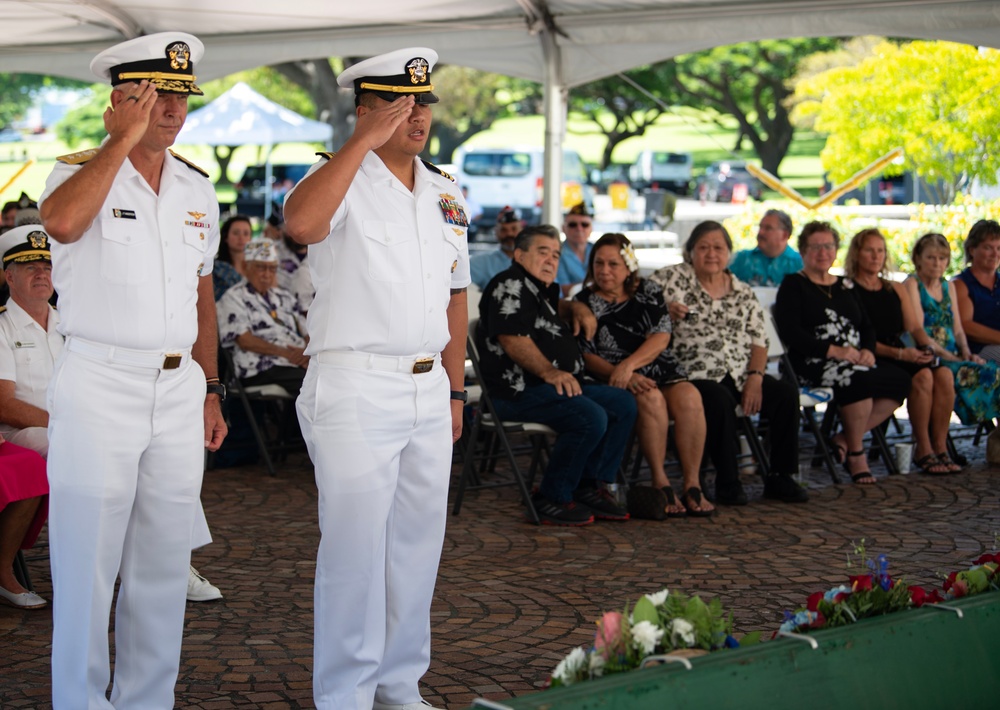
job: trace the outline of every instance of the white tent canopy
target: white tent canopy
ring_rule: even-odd
[[[270,146],[285,142],[331,142],[333,130],[329,124],[310,119],[272,102],[256,92],[243,82],[239,82],[226,92],[207,105],[189,114],[184,126],[176,140],[177,144],[238,145],[253,145]]]
[[[624,70],[710,47],[768,38],[877,34],[896,37],[938,39],[995,47],[1000,46],[1000,0],[473,0],[375,0],[365,3],[300,0],[282,3],[271,0],[201,0],[179,4],[152,0],[0,0],[0,72],[29,72],[89,79],[88,61],[107,46],[132,37],[170,29],[193,32],[205,42],[208,56],[195,67],[202,82],[248,68],[307,58],[339,56],[369,56],[405,46],[431,46],[439,52],[440,61],[539,81],[545,85],[546,141],[545,220],[558,220],[558,181],[550,177],[559,175],[568,88]]]

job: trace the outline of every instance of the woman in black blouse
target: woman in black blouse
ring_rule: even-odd
[[[657,284],[639,278],[637,261],[629,240],[622,234],[611,233],[602,236],[592,248],[584,289],[574,297],[588,306],[598,319],[598,329],[592,341],[581,341],[586,369],[591,375],[616,387],[627,389],[635,396],[638,407],[636,426],[640,447],[651,469],[653,486],[661,489],[667,496],[669,516],[708,516],[714,508],[700,493],[699,472],[706,435],[706,422],[701,398],[696,388],[688,382],[686,373],[667,348],[670,340],[671,327],[661,289]],[[674,419],[674,437],[683,474],[682,506],[676,499],[664,470],[670,416]]]
[[[914,462],[921,470],[931,474],[945,474],[957,471],[961,468],[952,462],[947,452],[947,436],[955,398],[954,379],[950,370],[943,367],[930,368],[934,355],[928,349],[930,340],[917,317],[915,308],[903,284],[886,279],[887,265],[886,239],[876,228],[859,231],[851,240],[845,260],[845,275],[855,284],[857,294],[876,332],[875,354],[877,366],[891,365],[903,369],[911,376],[912,387],[906,402],[915,445]],[[901,338],[908,332],[918,347],[907,347]]]
[[[843,424],[843,432],[832,439],[838,453],[854,483],[869,485],[877,482],[869,469],[862,441],[864,434],[887,419],[906,397],[910,389],[910,378],[907,373],[889,364],[875,368],[875,331],[858,298],[853,284],[829,273],[839,246],[839,235],[830,224],[822,222],[811,222],[803,227],[797,243],[805,265],[802,271],[786,276],[779,288],[774,309],[776,324],[799,379],[808,385],[833,388]]]

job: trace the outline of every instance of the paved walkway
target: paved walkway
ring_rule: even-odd
[[[823,470],[811,471],[812,502],[795,507],[761,500],[757,477],[745,476],[752,503],[744,508],[724,509],[712,519],[602,523],[578,529],[526,525],[512,487],[472,493],[459,517],[450,517],[433,613],[433,664],[424,679],[426,699],[443,708],[465,708],[477,695],[499,700],[536,691],[565,652],[592,641],[593,623],[602,611],[621,608],[626,601],[663,587],[718,598],[734,613],[737,632],[777,629],[784,611],[803,605],[808,594],[846,581],[846,553],[863,538],[870,554],[888,553],[893,574],[914,583],[937,586],[937,574],[965,567],[972,558],[991,548],[1000,525],[1000,473],[984,465],[982,447],[975,451],[967,440],[961,447],[973,462],[965,472],[946,479],[914,474],[887,479],[876,464],[879,487],[833,486]],[[305,456],[292,456],[275,480],[256,467],[212,471],[206,476],[203,500],[216,543],[195,553],[194,564],[226,594],[223,601],[190,605],[177,694],[178,708],[311,708],[312,590],[317,533],[315,484]],[[24,612],[0,606],[0,708],[45,708],[50,696],[48,671],[51,611]],[[46,562],[31,563],[38,592],[48,597],[52,590]]]

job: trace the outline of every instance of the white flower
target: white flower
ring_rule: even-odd
[[[671,639],[671,646],[678,647],[678,639],[682,641],[686,647],[694,646],[695,640],[694,626],[688,621],[681,618],[673,619],[670,629]]]
[[[589,673],[592,678],[598,678],[602,676],[604,671],[605,661],[604,657],[598,653],[591,653],[589,657]]]
[[[658,607],[664,604],[669,594],[668,589],[664,589],[653,594],[646,594],[645,597],[651,601],[654,606]]]
[[[634,625],[631,630],[632,640],[633,646],[647,656],[653,653],[664,634],[664,631],[655,625],[648,621],[643,620]]]
[[[620,250],[620,253],[631,273],[638,271],[639,267],[638,261],[632,246],[631,244],[624,244]]]
[[[582,648],[578,647],[572,650],[569,655],[560,662],[553,673],[553,677],[557,679],[565,685],[571,685],[576,679],[580,672],[587,663],[587,654]]]

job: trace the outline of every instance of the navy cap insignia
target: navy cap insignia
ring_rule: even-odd
[[[420,57],[409,60],[406,66],[410,77],[410,81],[414,84],[421,84],[426,82],[428,78],[429,65],[426,59]]]
[[[47,234],[41,231],[33,231],[28,236],[28,241],[33,249],[47,249]]]
[[[175,70],[186,70],[190,57],[190,47],[185,42],[175,42],[167,47],[165,51],[167,57],[170,61],[171,67]]]

